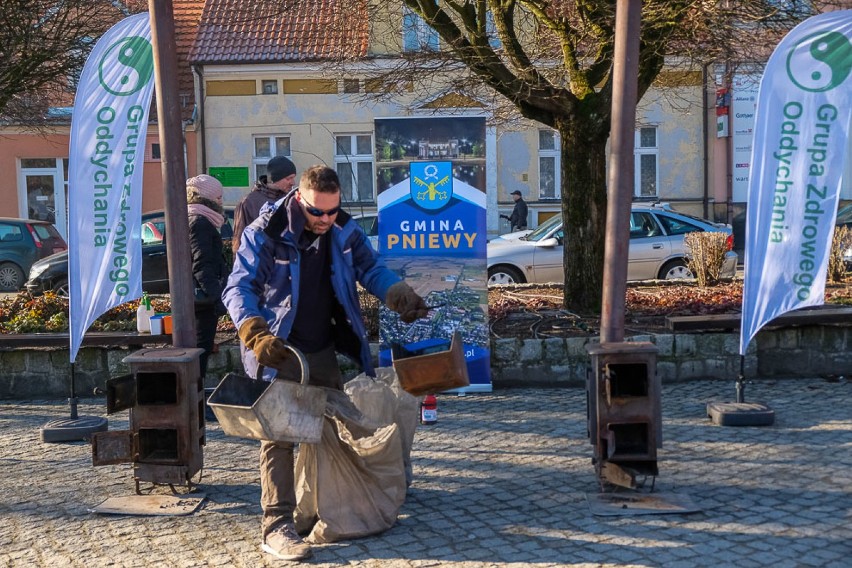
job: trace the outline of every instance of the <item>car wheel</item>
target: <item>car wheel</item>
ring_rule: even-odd
[[[23,284],[25,275],[19,266],[11,262],[7,262],[0,265],[0,291],[5,292],[15,292],[19,291]]]
[[[62,279],[53,284],[52,290],[56,295],[62,298],[69,298],[69,285],[67,279]]]
[[[689,278],[694,278],[694,275],[688,267],[683,259],[676,259],[668,262],[661,268],[659,275],[659,279],[664,280],[669,280]]]
[[[488,284],[509,284],[524,283],[525,280],[522,274],[516,268],[505,266],[496,266],[488,269]]]

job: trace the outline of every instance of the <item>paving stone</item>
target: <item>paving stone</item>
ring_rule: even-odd
[[[776,425],[765,428],[715,427],[706,416],[706,402],[734,399],[734,381],[694,381],[663,386],[663,437],[656,491],[687,494],[702,510],[697,514],[603,517],[592,515],[585,496],[600,491],[591,462],[592,449],[586,436],[585,391],[581,388],[498,390],[491,394],[439,395],[439,424],[417,429],[412,454],[414,481],[396,524],[386,533],[356,540],[315,546],[312,566],[355,566],[390,568],[449,566],[462,568],[546,566],[697,566],[701,565],[846,566],[852,533],[848,513],[852,499],[852,453],[838,449],[852,447],[852,385],[813,378],[750,382],[746,397],[767,402],[777,411]],[[224,436],[216,423],[208,426],[202,487],[209,499],[197,513],[182,517],[115,517],[90,514],[87,509],[108,497],[133,494],[132,472],[128,466],[91,467],[91,449],[87,443],[41,444],[38,430],[47,420],[67,416],[67,402],[0,400],[0,566],[169,567],[222,566],[276,566],[280,563],[259,551],[258,443]],[[104,402],[83,398],[79,409],[82,415],[103,415]],[[110,416],[110,429],[127,428],[126,415]]]

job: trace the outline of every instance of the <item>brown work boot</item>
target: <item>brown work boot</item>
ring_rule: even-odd
[[[274,530],[267,535],[262,545],[262,550],[281,559],[291,561],[296,561],[305,559],[311,556],[311,547],[303,541],[296,531],[295,526],[291,523],[285,523]]]

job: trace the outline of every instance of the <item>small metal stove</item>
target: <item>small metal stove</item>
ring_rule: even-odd
[[[619,342],[590,345],[587,349],[592,360],[587,377],[587,397],[588,433],[595,452],[593,460],[599,481],[635,489],[638,475],[654,479],[658,473],[656,449],[662,447],[660,383],[656,373],[657,346],[646,342]]]
[[[199,357],[203,350],[195,348],[158,348],[140,350],[122,360],[130,366],[131,374],[109,380],[107,384],[107,414],[129,409],[129,430],[95,433],[92,438],[93,466],[132,462],[137,494],[140,481],[160,484],[193,486],[192,478],[202,468],[205,439],[205,425],[203,383],[200,374]]]

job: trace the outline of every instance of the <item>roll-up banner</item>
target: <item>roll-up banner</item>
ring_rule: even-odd
[[[391,366],[391,347],[398,344],[410,352],[423,353],[448,349],[454,332],[458,331],[462,337],[470,385],[456,391],[491,392],[490,355],[487,312],[485,119],[480,117],[377,118],[375,122],[378,192],[379,252],[383,254],[388,266],[402,277],[434,308],[428,317],[407,325],[396,314],[383,306],[381,312],[379,365]]]
[[[750,341],[763,325],[782,314],[798,308],[823,304],[827,268],[847,148],[852,104],[852,10],[825,13],[808,19],[796,27],[780,42],[767,63],[759,90],[755,121],[746,228],[746,247],[740,354],[745,354]]]
[[[73,111],[69,155],[69,229],[70,361],[74,362],[85,331],[102,314],[111,308],[141,296],[141,239],[142,168],[150,104],[155,83],[149,14],[141,13],[126,18],[111,28],[98,41],[87,60],[80,78]]]

